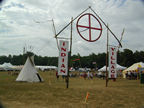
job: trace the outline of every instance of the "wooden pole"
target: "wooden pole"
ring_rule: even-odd
[[[53,18],[52,20],[54,32],[54,35],[56,35],[56,30]],[[56,37],[56,41],[58,50],[60,49],[58,43],[58,39]]]
[[[72,20],[71,21],[71,22],[67,24],[64,28],[55,35],[55,38],[64,30],[75,20],[81,15],[89,9],[91,7],[89,7],[86,9],[81,13]]]
[[[69,69],[71,65],[71,56],[72,44],[72,29],[73,17],[71,20],[71,29],[70,42],[70,50],[68,56],[68,74],[66,80],[66,88],[69,88]]]
[[[100,20],[110,32],[115,38],[118,42],[120,47],[122,47],[121,43],[114,33],[112,31],[106,24],[102,19],[103,18],[99,18],[101,17],[90,7],[90,8],[94,13]]]
[[[72,45],[72,29],[73,25],[72,27],[73,21],[73,16],[71,19],[71,29],[70,42],[70,53],[71,55]]]
[[[107,39],[106,52],[107,52],[106,55],[106,87],[108,87],[108,69],[107,71],[108,63],[108,46],[109,42],[108,44],[109,38],[108,30],[109,31],[107,28]],[[108,24],[107,25],[108,27]]]

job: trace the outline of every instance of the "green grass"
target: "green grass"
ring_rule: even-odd
[[[70,78],[70,82],[69,87],[70,88],[66,89],[66,85],[64,80],[60,77],[58,81],[55,76],[55,72],[51,71],[52,72],[40,72],[41,75],[45,81],[42,83],[34,83],[16,82],[15,80],[17,76],[14,76],[10,75],[6,72],[0,72],[0,100],[3,105],[7,108],[144,108],[144,84],[140,84],[140,80],[130,80],[122,79],[118,78],[116,82],[110,81],[109,80],[108,87],[105,87],[105,80],[101,79],[95,78],[92,80],[85,80],[82,78]],[[88,99],[87,104],[85,104],[85,100],[86,94],[88,91],[90,94]]]

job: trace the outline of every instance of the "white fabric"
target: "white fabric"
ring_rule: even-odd
[[[116,78],[117,76],[117,71],[116,67],[117,61],[117,47],[111,46],[109,46],[109,68],[108,77],[111,78]]]
[[[58,65],[58,75],[63,75],[67,76],[68,72],[68,67],[67,69],[68,65],[68,46],[69,42],[64,40],[60,40],[59,42],[60,44],[59,45],[60,49],[59,52]]]
[[[13,70],[13,65],[10,63],[2,63],[4,64],[0,65],[0,70],[7,70],[5,71],[9,70]]]
[[[51,69],[57,70],[57,67],[55,66],[35,66],[36,68],[42,70],[43,71],[48,69],[52,70]]]
[[[39,80],[37,73],[38,75],[38,73],[34,65],[32,64],[35,64],[31,62],[34,60],[30,60],[32,59],[28,57],[24,66],[18,76],[16,80],[16,81],[20,81],[33,82],[40,82],[40,78]]]
[[[117,65],[117,70],[123,70],[127,68],[123,66],[120,66],[118,63]]]
[[[104,66],[97,71],[104,72],[106,71],[106,66]],[[107,67],[107,70],[109,70],[109,67]]]
[[[118,63],[116,66],[116,69],[117,71],[126,69],[126,67],[122,66],[121,67]],[[98,70],[98,71],[105,72],[106,70],[106,66],[103,66],[103,67]],[[107,67],[107,70],[109,70],[109,67]]]

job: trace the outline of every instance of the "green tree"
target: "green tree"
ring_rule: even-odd
[[[124,49],[124,53],[123,51],[121,54],[122,61],[121,61],[124,67],[125,66],[131,66],[135,61],[133,54],[133,52],[132,51],[128,49]]]

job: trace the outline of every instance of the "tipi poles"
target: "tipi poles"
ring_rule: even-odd
[[[52,20],[54,32],[55,37],[56,35],[56,30],[53,18]],[[56,41],[58,50],[59,50],[58,41],[56,37]]]
[[[118,42],[121,47],[122,47],[121,43],[116,36],[112,31],[106,24],[98,15],[91,7],[90,8],[94,13],[100,20],[111,33],[115,38]]]

